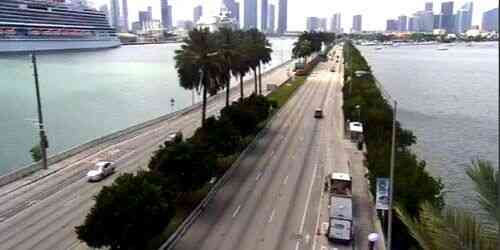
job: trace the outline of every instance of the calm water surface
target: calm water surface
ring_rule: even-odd
[[[68,52],[46,53],[38,56],[41,91],[44,115],[50,145],[49,154],[56,153],[107,134],[188,106],[192,104],[192,93],[179,87],[173,57],[180,44],[160,44],[162,45],[124,46],[117,49],[82,52]],[[29,151],[32,146],[38,142],[38,133],[33,121],[37,119],[35,93],[30,58],[26,55],[0,55],[0,132],[0,174],[31,162]],[[273,46],[272,61],[266,70],[291,58],[292,39],[270,39]],[[175,98],[175,106],[170,105],[170,98]]]
[[[438,45],[398,47],[391,47],[376,50],[372,47],[359,47],[371,66],[375,75],[389,93],[398,100],[399,120],[417,136],[418,140],[415,150],[428,164],[428,169],[433,175],[441,177],[447,191],[446,200],[448,204],[468,208],[472,211],[477,211],[478,203],[470,201],[475,197],[472,184],[465,173],[466,165],[477,156],[491,161],[498,168],[498,126],[499,78],[498,43],[476,43],[471,47],[458,44],[450,47],[445,51],[437,51]]]

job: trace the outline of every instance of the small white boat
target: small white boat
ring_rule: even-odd
[[[375,47],[375,50],[382,50],[382,47]]]
[[[444,47],[440,47],[436,49],[439,51],[445,51],[449,49],[445,47]]]

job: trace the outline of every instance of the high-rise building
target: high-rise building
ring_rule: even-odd
[[[257,28],[257,0],[244,0],[244,29],[248,29]]]
[[[268,19],[268,0],[261,0],[261,31],[263,32],[267,31]]]
[[[440,15],[435,15],[434,15],[432,11],[417,11],[414,15],[415,19],[416,18],[412,28],[416,27],[415,32],[432,32],[434,28],[439,28],[439,21]],[[436,16],[437,16],[437,23],[435,23],[435,20]]]
[[[440,28],[441,14],[436,14],[438,15],[434,15],[433,18],[434,19],[433,22],[433,29],[438,29]]]
[[[442,2],[441,7],[440,28],[446,30],[447,34],[448,33],[454,32],[455,25],[453,12],[453,8],[454,2],[450,1],[451,2]]]
[[[418,17],[414,16],[408,18],[408,31],[411,32],[416,32],[420,31],[418,29]]]
[[[150,5],[149,7],[148,5],[147,10],[149,17],[150,21],[154,20],[153,19],[152,11],[152,7]]]
[[[310,32],[313,31],[318,31],[320,26],[320,18],[316,17],[307,17],[306,22],[306,30]]]
[[[235,0],[223,0],[223,3],[229,12],[229,16],[237,21],[239,27],[240,19],[239,6],[239,2],[235,2]]]
[[[111,0],[111,7],[110,11],[111,19],[111,25],[117,30],[121,30],[120,19],[120,7],[119,0]]]
[[[498,8],[493,8],[495,9],[492,9],[483,13],[482,20],[481,30],[489,32],[495,31],[497,32],[499,31],[498,26],[499,22],[498,15]]]
[[[195,7],[193,11],[193,21],[195,24],[199,21],[203,14],[203,9],[201,5],[199,5]]]
[[[319,21],[319,30],[324,32],[327,31],[327,18],[320,18]]]
[[[407,26],[408,20],[407,16],[403,15],[402,15],[398,17],[398,31],[402,32],[406,32],[407,30]]]
[[[341,33],[341,15],[342,14],[338,13],[333,14],[333,15],[331,20],[330,31],[336,33]]]
[[[432,13],[433,9],[433,2],[426,2],[425,5],[425,11],[431,11]]]
[[[471,27],[472,20],[473,6],[473,2],[469,2],[465,4],[457,11],[457,13],[455,17],[455,26],[456,30],[454,30],[458,33],[463,33],[470,29]]]
[[[278,25],[277,32],[278,34],[282,34],[286,32],[287,30],[287,10],[288,12],[287,4],[287,0],[279,0],[279,4],[278,9],[279,9],[278,20]]]
[[[172,19],[172,6],[168,4],[168,0],[161,0],[161,20],[163,28],[168,29],[172,28],[173,24]]]
[[[270,33],[274,33],[275,31],[275,5],[271,4],[269,6],[269,11],[268,28],[268,32]]]
[[[399,21],[394,19],[390,19],[386,21],[386,31],[391,32],[399,31],[398,30],[399,26],[398,22]]]
[[[129,31],[129,27],[128,10],[128,0],[122,0],[122,15],[123,19],[122,30],[123,32],[127,32]]]
[[[353,18],[353,22],[351,31],[354,32],[361,32],[362,30],[362,15],[354,15]]]

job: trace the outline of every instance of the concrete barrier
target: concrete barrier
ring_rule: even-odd
[[[153,119],[115,132],[107,135],[87,142],[64,151],[55,154],[48,157],[48,164],[49,166],[74,156],[85,151],[96,147],[96,150],[116,141],[120,141],[137,136],[143,129],[157,125],[170,119],[176,118],[185,115],[203,105],[200,101],[198,103],[174,112]],[[42,169],[41,162],[36,162],[11,171],[4,175],[0,176],[0,187],[31,175]],[[278,70],[292,61],[293,60],[288,60],[261,74],[265,76]],[[207,101],[207,104],[213,103],[217,98],[223,98],[225,93],[221,92],[216,95],[209,97]],[[62,169],[62,168],[50,171],[46,174],[36,178],[38,180],[54,173]],[[244,85],[248,84],[254,78],[251,78],[244,81]],[[231,87],[231,91],[233,91],[240,86],[239,85]]]

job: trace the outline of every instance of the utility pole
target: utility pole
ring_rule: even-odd
[[[34,76],[36,91],[37,102],[38,116],[39,134],[40,138],[40,148],[42,156],[42,165],[43,169],[48,169],[47,160],[47,154],[46,150],[48,147],[48,141],[46,136],[43,122],[42,107],[39,86],[39,84],[37,68],[36,56],[34,52],[32,54],[32,59],[34,74]]]
[[[387,246],[387,250],[391,250],[392,228],[392,215],[393,205],[394,175],[395,153],[395,141],[396,123],[397,105],[397,101],[394,100],[393,117],[392,138],[391,154],[390,165],[390,180],[389,199],[388,220],[388,227]]]

